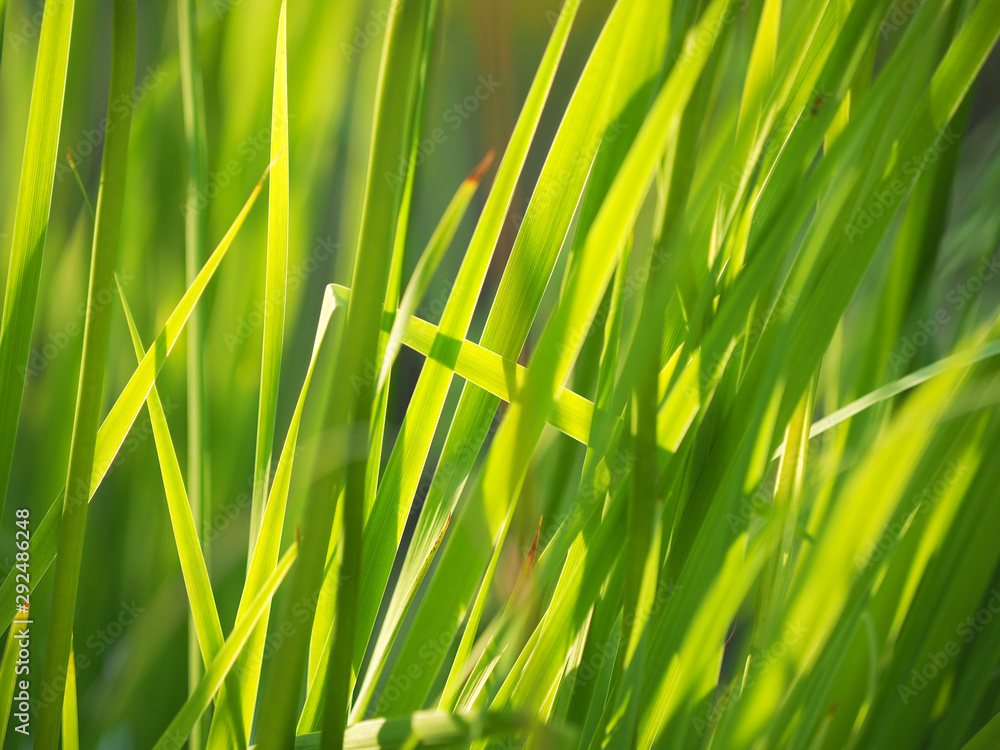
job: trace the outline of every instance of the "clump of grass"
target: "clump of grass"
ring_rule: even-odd
[[[135,3],[114,1],[110,93],[95,212],[83,213],[94,172],[71,159],[77,196],[53,190],[71,37],[73,2],[59,3],[43,17],[14,222],[0,343],[0,484],[31,511],[28,580],[11,568],[0,587],[0,622],[11,627],[0,667],[0,698],[11,699],[27,616],[16,604],[32,591],[31,623],[48,640],[32,657],[29,688],[42,697],[30,740],[40,749],[116,742],[161,748],[662,747],[988,749],[999,741],[1000,584],[996,382],[1000,324],[994,278],[1000,231],[993,204],[1000,176],[995,100],[977,84],[1000,35],[1000,1],[738,3],[731,0],[619,0],[599,9],[568,0],[549,19],[509,140],[494,154],[464,131],[450,136],[490,154],[473,170],[433,119],[446,79],[468,67],[451,45],[455,9],[427,0],[335,4],[336,8],[214,6],[216,18],[181,1],[173,91],[133,107],[136,49]],[[65,239],[91,232],[82,354],[56,359],[37,383],[22,366],[50,317],[34,322],[36,298],[52,305],[72,272],[48,273],[40,260],[47,231]],[[36,462],[68,472],[62,492],[14,461],[36,439],[47,391],[79,383],[65,451],[54,446]],[[338,218],[339,252],[319,258],[301,239],[325,223],[331,185],[358,193],[358,210]],[[152,611],[109,648],[104,628],[118,595]],[[367,133],[367,163],[339,154],[340,134]],[[530,195],[511,248],[502,243],[520,188]],[[111,281],[117,265],[141,274],[145,293]],[[275,52],[273,68],[241,53],[250,42]],[[149,163],[145,149],[170,135],[162,165]],[[177,425],[168,405],[185,390],[187,420]],[[164,210],[160,189],[183,195],[180,212]],[[187,361],[169,356],[188,325]],[[148,351],[141,331],[166,318]],[[336,69],[330,102],[317,81]],[[266,113],[263,139],[244,135]],[[267,183],[267,216],[252,207]],[[345,60],[329,57],[330,39],[340,40]],[[582,69],[572,58],[590,38]]]

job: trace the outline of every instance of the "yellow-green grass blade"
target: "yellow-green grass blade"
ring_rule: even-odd
[[[632,15],[630,2],[617,4],[592,53],[555,138],[504,273],[480,343],[513,361],[519,356],[579,200],[592,162],[602,181],[618,168],[618,153],[626,149],[644,113],[651,79],[659,68],[663,39],[642,39],[640,31],[648,17]],[[360,695],[352,715],[356,720],[364,714],[405,608],[419,584],[430,549],[436,545],[478,451],[486,437],[499,402],[488,393],[472,388],[464,389],[439,465],[448,468],[435,474],[391,602],[387,620],[378,637]],[[379,492],[393,492],[401,498],[396,524],[399,531],[408,499],[415,492],[426,453],[412,450],[412,458],[399,467],[391,456]],[[615,76],[623,53],[629,64],[620,64],[636,78]],[[645,5],[645,12],[662,13],[667,9],[662,5]],[[427,413],[436,420],[439,410]],[[601,181],[594,194],[599,194],[603,185]]]
[[[275,58],[274,85],[270,132],[271,136],[270,155],[272,165],[269,180],[267,249],[263,313],[263,336],[262,367],[257,425],[250,526],[248,565],[252,557],[262,518],[270,477],[283,338],[288,257],[289,205],[289,177],[286,4],[283,0],[280,7]]]
[[[59,530],[58,555],[54,577],[53,604],[42,672],[43,683],[52,686],[55,693],[52,700],[41,707],[38,717],[36,747],[55,750],[59,742],[65,671],[71,657],[72,633],[82,559],[83,547],[103,393],[111,322],[111,307],[98,301],[97,295],[111,286],[116,265],[124,199],[132,100],[136,61],[136,0],[116,0],[113,6],[112,27],[112,53],[108,117],[117,116],[121,124],[106,136],[101,164],[101,185],[98,196],[83,337],[83,347],[66,485]],[[125,115],[115,114],[112,110],[115,101],[127,103]]]
[[[173,534],[202,658],[206,665],[213,660],[223,645],[224,638],[207,567],[202,551],[198,533],[189,503],[179,462],[175,451],[161,400],[155,384],[150,388],[146,401],[149,411],[150,421],[159,461]],[[140,363],[145,353],[136,325],[120,284],[118,288],[136,357]]]
[[[3,509],[10,474],[26,372],[33,323],[39,288],[43,251],[46,238],[62,114],[75,0],[60,0],[49,5],[42,19],[14,223],[0,330],[0,513]],[[0,19],[5,15],[6,7],[0,7]]]
[[[426,634],[446,632],[456,624],[493,547],[503,542],[502,527],[504,518],[517,501],[525,471],[560,383],[564,381],[589,329],[587,322],[592,320],[661,159],[679,127],[681,115],[718,36],[727,2],[713,1],[689,36],[684,55],[669,75],[606,198],[571,271],[563,297],[546,326],[530,364],[521,399],[508,410],[494,441],[483,469],[443,553],[439,569],[448,573],[434,577],[398,659],[401,666],[413,663]],[[409,690],[401,690],[399,698],[390,708],[391,712],[411,710],[422,704],[441,657],[431,662],[422,679],[414,679]]]
[[[23,715],[30,715],[30,700],[23,700],[24,696],[30,697],[30,691],[21,689],[31,686],[18,678],[18,661],[24,661],[21,654],[23,647],[22,639],[27,638],[30,645],[30,624],[28,607],[25,603],[23,610],[19,610],[11,624],[0,665],[0,698],[3,702],[4,709],[0,714],[0,742],[5,738],[9,720],[13,714],[22,714],[17,720],[20,726],[27,726]]]
[[[353,650],[362,549],[364,494],[367,477],[367,455],[358,458],[347,450],[351,442],[368,446],[375,382],[365,378],[366,368],[375,368],[398,220],[404,190],[385,179],[409,155],[418,95],[420,64],[431,3],[394,1],[389,10],[378,83],[371,150],[352,286],[354,290],[338,355],[324,425],[329,434],[360,431],[334,453],[346,466],[313,483],[301,520],[304,530],[300,565],[291,580],[288,607],[319,592],[323,582],[339,485],[345,485],[334,641],[328,666],[324,732],[334,747],[342,741],[352,680],[351,657]],[[258,731],[262,746],[291,747],[307,663],[313,615],[310,611],[302,627],[288,641],[282,658],[275,666],[264,694],[268,712],[264,714]]]
[[[515,402],[524,383],[527,369],[516,362],[505,358],[473,342],[462,340],[456,358],[446,360],[449,369],[485,391],[508,403]],[[552,426],[581,443],[587,444],[593,415],[593,403],[566,388],[561,388],[555,400],[549,422]],[[427,357],[434,356],[434,344],[440,331],[438,327],[416,316],[404,318],[402,308],[396,315],[396,321],[402,320],[404,324],[400,342],[415,351]],[[351,289],[337,285],[332,285],[333,292],[338,298],[338,304],[346,307],[351,297]]]
[[[66,678],[65,697],[62,712],[62,750],[79,750],[79,731],[75,658],[72,646],[66,672]]]
[[[765,0],[763,5],[744,85],[739,117],[739,126],[741,130],[756,128],[764,102],[765,91],[769,86],[774,75],[782,7],[782,0]]]
[[[251,194],[240,213],[193,283],[180,300],[108,414],[97,434],[92,470],[86,495],[88,500],[92,497],[114,460],[144,402],[157,374],[176,343],[192,311],[244,223],[263,184],[263,177]],[[34,574],[31,583],[32,590],[56,558],[60,519],[65,488],[50,506],[31,538],[30,548]],[[0,618],[4,625],[9,624],[15,615],[15,576],[13,570],[0,586]]]
[[[327,286],[318,324],[311,358],[282,449],[265,509],[257,544],[252,557],[237,616],[247,610],[277,564],[281,537],[285,519],[291,475],[298,444],[299,431],[309,389],[320,351],[333,314],[340,307],[331,287]],[[270,609],[268,605],[259,624],[249,638],[245,649],[240,653],[234,678],[230,677],[222,687],[218,704],[209,733],[207,748],[213,748],[244,744],[252,725],[264,652],[267,625]],[[242,709],[236,714],[230,710],[226,697],[230,690],[237,690]]]
[[[196,723],[207,708],[235,663],[254,627],[269,605],[276,591],[297,558],[298,548],[297,544],[290,547],[281,558],[277,566],[270,574],[261,590],[256,594],[246,612],[237,622],[222,648],[207,668],[197,687],[171,722],[155,746],[159,750],[179,750],[188,739]]]
[[[436,355],[425,361],[400,430],[407,438],[394,446],[379,486],[371,513],[364,526],[364,560],[360,593],[358,633],[353,650],[353,668],[359,669],[366,651],[413,495],[418,483],[453,375],[450,364],[455,355],[455,344],[465,338],[499,237],[525,163],[579,6],[579,0],[567,0],[551,35],[524,104],[443,312],[432,351]],[[357,707],[352,713],[352,721],[360,718]]]
[[[638,594],[635,605],[626,611],[624,623],[631,625],[631,632],[619,646],[622,662],[622,676],[617,688],[614,701],[609,699],[608,706],[617,704],[614,710],[614,722],[606,728],[606,740],[613,746],[634,746],[636,727],[640,707],[645,653],[648,647],[648,624],[656,608],[663,605],[657,601],[660,594],[658,577],[661,559],[660,550],[661,540],[662,504],[658,502],[645,530],[652,539],[646,547],[648,551]]]
[[[752,662],[753,657],[760,654],[764,646],[773,636],[773,625],[783,607],[789,579],[796,522],[799,516],[802,491],[808,453],[809,425],[813,409],[813,391],[809,390],[797,409],[786,430],[783,444],[790,447],[787,453],[783,453],[778,468],[778,476],[771,510],[772,520],[771,528],[778,538],[769,546],[773,551],[764,567],[759,585],[752,640],[753,653],[747,663],[747,673],[756,666]]]

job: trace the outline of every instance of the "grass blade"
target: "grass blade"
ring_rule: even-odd
[[[102,181],[98,196],[79,381],[65,494],[59,532],[59,554],[56,564],[52,612],[43,668],[43,684],[52,685],[56,696],[39,711],[36,746],[48,750],[55,750],[58,744],[65,681],[61,679],[70,661],[73,626],[100,416],[111,319],[110,305],[99,304],[95,295],[111,286],[117,257],[125,188],[133,86],[136,64],[136,0],[115,0],[112,25],[112,65],[108,111],[111,118],[114,101],[126,102],[128,111],[120,120],[120,125],[107,135],[102,159]]]
[[[204,95],[199,51],[198,10],[195,0],[178,0],[178,37],[187,170],[185,214],[185,259],[186,281],[190,286],[204,261],[207,250],[207,212],[203,203],[208,194],[208,175]],[[207,431],[203,353],[204,336],[200,310],[194,309],[189,320],[186,346],[187,366],[187,482],[192,513],[201,530],[204,558],[210,561],[210,553],[206,546],[211,513],[207,482],[208,468],[205,464]],[[198,683],[202,669],[196,625],[189,620],[188,637],[188,690],[193,691]],[[202,727],[196,727],[191,744],[192,750],[198,750],[202,745]]]
[[[277,38],[272,112],[270,157],[272,164],[269,183],[268,212],[268,236],[264,304],[264,324],[261,380],[254,468],[253,498],[251,507],[249,565],[259,530],[270,479],[283,334],[287,268],[289,198],[286,4],[283,0],[280,9]]]
[[[60,0],[50,5],[42,20],[18,195],[0,333],[0,514],[4,508],[23,392],[47,229],[58,148],[75,0]],[[6,8],[0,8],[0,19],[5,15]]]
[[[195,522],[184,485],[183,477],[173,445],[163,406],[155,384],[150,389],[147,400],[153,434],[159,460],[173,533],[200,649],[200,655],[206,665],[213,660],[223,645],[224,638],[207,567],[203,554]],[[119,282],[118,288],[137,359],[141,363],[145,353],[132,315]]]

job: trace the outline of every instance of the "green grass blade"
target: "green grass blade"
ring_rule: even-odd
[[[0,332],[0,513],[3,509],[11,468],[40,279],[43,251],[46,237],[62,116],[74,7],[74,0],[51,3],[50,10],[43,15],[28,120],[27,133],[21,171]]]
[[[296,559],[299,546],[293,545],[285,553],[263,587],[256,595],[243,617],[239,619],[222,648],[205,671],[197,687],[171,722],[155,746],[159,750],[179,750],[187,740],[196,724],[229,673],[251,633]]]
[[[809,433],[810,439],[820,435],[867,409],[914,388],[931,379],[957,369],[964,369],[1000,354],[1000,341],[991,341],[959,352],[919,369],[905,376],[887,384],[855,400],[812,424]],[[781,456],[785,447],[783,443],[774,456]]]
[[[269,182],[268,211],[268,236],[263,317],[264,321],[260,402],[258,412],[248,562],[249,566],[259,530],[270,479],[283,335],[288,254],[289,190],[286,4],[283,0],[279,16],[274,79],[270,155],[272,165]]]
[[[448,747],[467,744],[478,739],[499,739],[520,734],[533,727],[536,723],[530,716],[520,714],[485,712],[451,714],[432,711],[426,711],[388,719],[373,719],[357,723],[347,728],[343,740],[344,750],[389,750],[419,747]],[[313,733],[296,736],[294,746],[295,750],[310,750],[321,747],[320,733]],[[559,737],[558,733],[550,729],[550,736]],[[259,750],[261,745],[251,746]]]
[[[102,157],[101,186],[98,196],[79,381],[65,494],[59,532],[59,554],[56,564],[52,611],[42,674],[44,684],[52,685],[56,695],[39,710],[36,747],[55,750],[59,740],[64,682],[61,678],[71,657],[72,634],[100,416],[111,319],[110,305],[102,305],[95,295],[111,287],[117,256],[124,199],[133,88],[136,64],[136,0],[115,0],[112,25],[112,64],[108,111],[110,119],[115,101],[127,103],[128,113],[118,116],[121,124],[107,135]]]
[[[993,717],[971,740],[962,747],[962,750],[989,750],[996,747],[1000,741],[1000,714]]]

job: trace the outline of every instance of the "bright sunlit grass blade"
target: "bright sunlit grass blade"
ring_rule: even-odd
[[[271,163],[268,203],[268,238],[263,313],[263,336],[262,369],[255,455],[253,497],[251,506],[249,560],[252,556],[264,509],[264,502],[269,486],[283,338],[288,251],[289,188],[286,12],[286,4],[283,0],[280,10],[275,64],[270,153]]]
[[[210,663],[223,645],[223,633],[207,568],[176,453],[174,448],[162,402],[154,383],[150,389],[147,399],[151,425],[156,446],[173,533],[200,649],[200,654],[205,663]],[[141,362],[145,354],[138,331],[119,282],[119,292],[137,360]]]
[[[178,40],[187,174],[184,213],[185,279],[191,285],[207,254],[207,203],[209,185],[205,107],[199,45],[198,7],[194,0],[179,0],[177,4]],[[208,497],[205,437],[207,433],[204,366],[204,336],[201,312],[196,309],[191,312],[186,342],[187,370],[187,483],[192,513],[201,532],[205,557],[211,559],[207,546],[210,510]],[[193,691],[198,683],[202,670],[196,626],[191,621],[188,630],[188,690]],[[191,741],[191,750],[199,750],[202,745],[202,730],[197,726]]]
[[[42,19],[17,201],[0,329],[0,513],[4,507],[13,456],[38,293],[56,164],[75,1],[62,0],[51,4]],[[0,19],[5,18],[6,4],[0,7]],[[0,52],[3,43],[0,32]]]
[[[66,680],[65,697],[62,712],[62,750],[79,750],[79,731],[75,656],[71,647],[70,656],[66,672]]]
[[[484,712],[464,714],[455,714],[427,711],[389,719],[375,719],[357,723],[347,729],[343,741],[344,750],[401,750],[405,748],[444,747],[467,744],[478,739],[499,739],[520,733],[533,725],[532,719],[525,715]],[[294,750],[308,750],[321,747],[320,737],[318,733],[296,736]],[[549,733],[552,739],[559,739],[560,735],[554,731]]]

